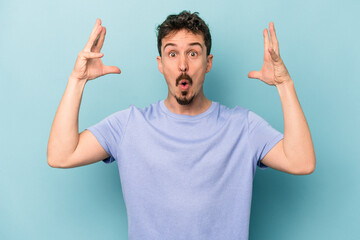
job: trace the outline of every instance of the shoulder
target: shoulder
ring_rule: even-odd
[[[231,113],[231,117],[237,120],[241,119],[242,120],[247,122],[250,126],[255,123],[264,122],[265,120],[260,116],[251,110],[240,106],[235,106],[232,108],[228,108],[227,106],[221,105],[220,106],[220,110],[221,108],[223,112],[227,112]]]
[[[120,110],[110,115],[109,117],[114,118],[121,118],[125,116],[136,115],[142,115],[153,114],[158,108],[159,103],[153,103],[146,107],[138,107],[132,104],[126,109],[122,110]]]
[[[219,112],[221,115],[228,116],[231,118],[238,119],[242,119],[247,118],[248,115],[250,110],[247,109],[243,107],[239,106],[235,106],[231,108],[227,106],[223,105],[219,103],[218,102],[219,108]]]
[[[132,105],[133,114],[139,116],[141,116],[147,119],[149,119],[156,118],[161,112],[161,110],[160,101],[153,103],[145,107],[136,107]]]
[[[224,105],[219,104],[219,111],[221,116],[230,120],[229,123],[234,124],[239,127],[242,126],[247,128],[249,132],[252,132],[252,129],[256,128],[260,126],[269,126],[269,123],[265,120],[262,117],[251,110],[240,106],[235,106],[231,108],[228,107]]]
[[[132,105],[130,105],[127,109],[121,110],[118,111],[112,114],[107,117],[108,119],[108,120],[112,121],[128,119],[128,118],[135,107]]]
[[[118,111],[109,116],[110,119],[123,121],[126,120],[137,120],[135,119],[142,120],[147,120],[147,121],[152,119],[159,118],[159,115],[161,115],[160,102],[156,102],[144,107],[139,107],[134,105],[130,105],[127,109]]]

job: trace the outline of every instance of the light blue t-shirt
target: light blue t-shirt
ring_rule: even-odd
[[[231,240],[248,239],[253,179],[257,165],[266,167],[259,162],[284,136],[255,113],[241,107],[231,109],[214,101],[207,111],[195,116],[175,114],[168,110],[163,100],[142,109],[132,106],[125,110],[114,113],[97,124],[88,128],[94,135],[110,157],[103,161],[108,162],[117,161],[128,218],[128,236],[130,240],[146,240],[150,239],[163,240],[217,240],[222,239]]]

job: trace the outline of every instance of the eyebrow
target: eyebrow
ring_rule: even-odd
[[[193,42],[195,43],[191,43],[188,45],[193,46],[197,45],[201,47],[202,50],[203,48],[203,46],[198,42]],[[176,48],[177,45],[173,43],[168,43],[164,46],[163,50],[165,50],[166,47],[171,46],[175,46]]]
[[[188,45],[193,46],[197,45],[201,47],[202,50],[203,48],[203,46],[198,42],[193,42],[195,43],[191,43]]]

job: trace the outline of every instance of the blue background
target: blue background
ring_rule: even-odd
[[[200,12],[200,16],[210,25],[213,41],[214,65],[205,82],[205,94],[211,99],[231,107],[239,105],[256,112],[278,130],[283,132],[283,119],[280,101],[276,88],[246,77],[249,70],[260,70],[263,59],[263,31],[271,20],[275,22],[281,55],[295,83],[296,90],[311,130],[317,157],[317,170],[310,176],[294,176],[270,169],[256,171],[250,227],[250,239],[360,239],[360,173],[359,152],[360,116],[359,45],[360,1],[287,1],[283,0],[265,1],[124,1],[39,1],[15,1],[0,1],[0,19],[1,23],[0,52],[1,155],[0,168],[0,239],[127,239],[127,226],[126,213],[116,164],[107,165],[101,162],[91,165],[67,170],[50,168],[47,164],[46,151],[51,125],[77,56],[85,45],[97,17],[101,18],[108,31],[103,49],[105,64],[120,66],[122,75],[110,75],[88,82],[83,95],[79,121],[79,131],[83,130],[115,112],[126,108],[131,104],[144,107],[167,96],[167,87],[164,79],[157,69],[156,27],[169,15],[185,9]]]

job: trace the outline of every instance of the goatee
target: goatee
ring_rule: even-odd
[[[188,93],[188,91],[182,91],[181,94],[182,95],[181,98],[176,96],[175,97],[177,101],[180,105],[189,105],[193,100],[195,96],[195,95],[189,98],[186,98],[186,96]],[[188,84],[191,86],[193,82],[191,77],[186,73],[183,73],[177,77],[176,82],[176,86],[178,86],[181,80],[188,80]]]
[[[193,96],[190,98],[189,99],[185,97],[186,98],[181,99],[176,96],[175,97],[175,98],[180,105],[189,105],[193,100],[195,96]],[[186,96],[187,91],[185,94]],[[182,93],[184,93],[183,91]]]

